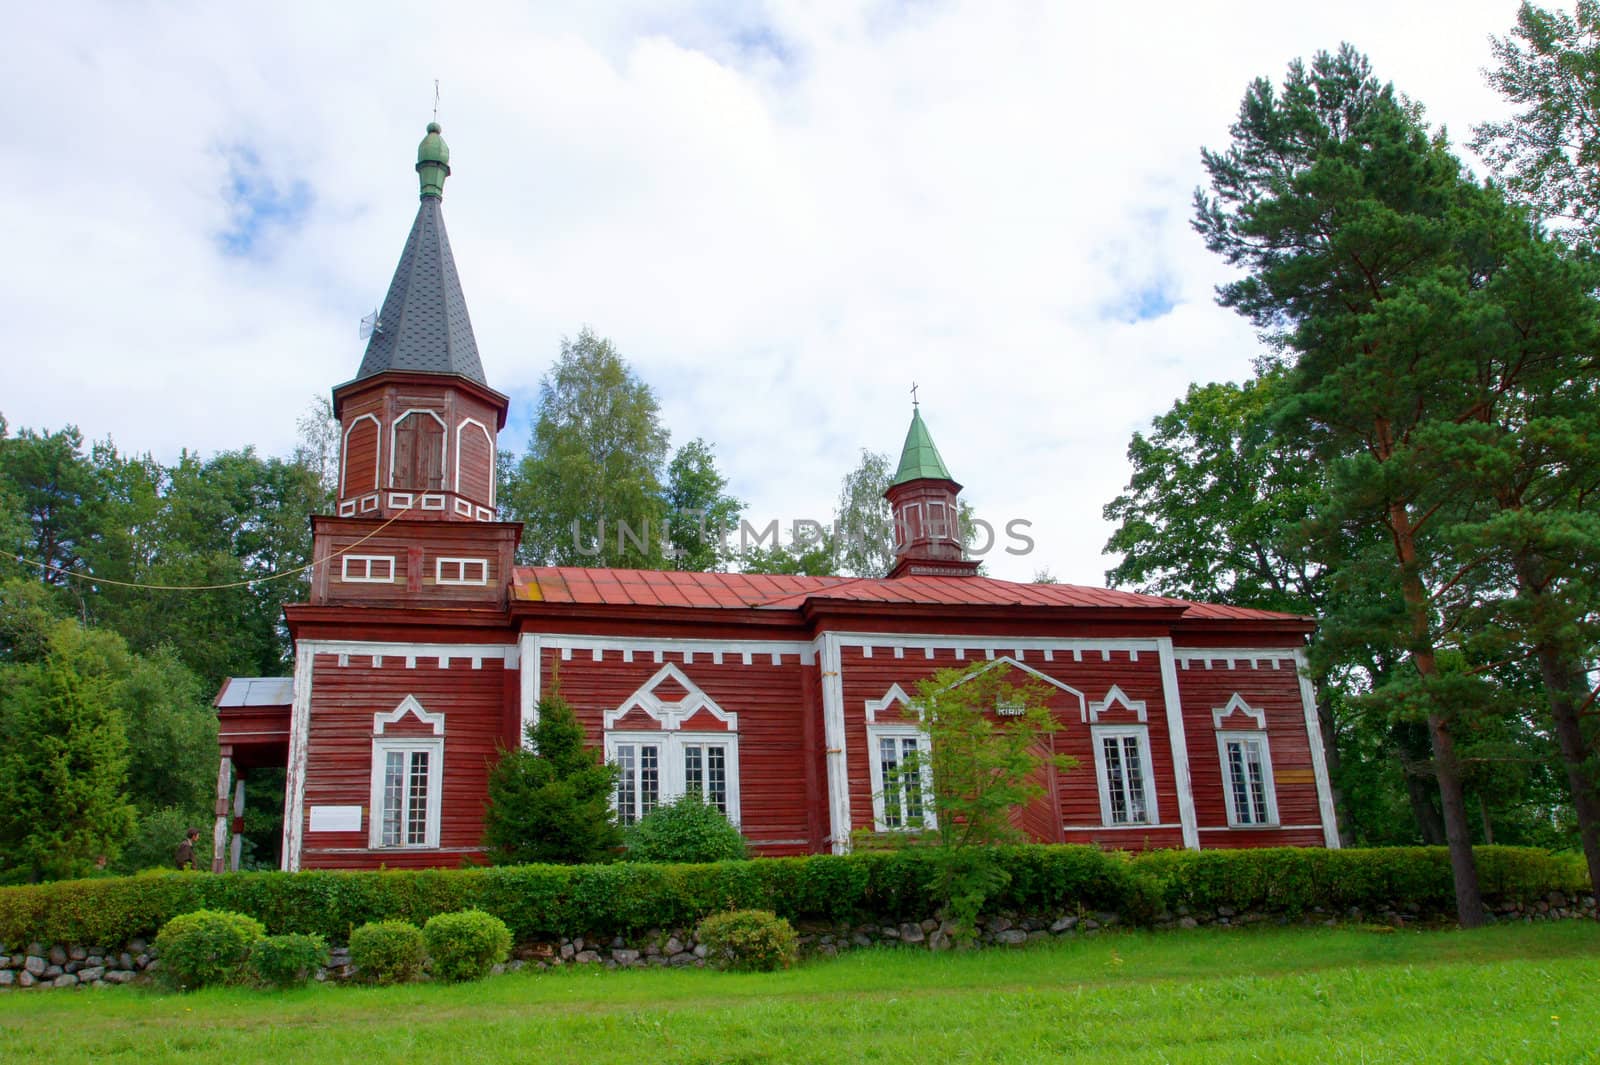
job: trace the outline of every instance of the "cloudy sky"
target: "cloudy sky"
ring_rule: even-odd
[[[1515,20],[1510,2],[983,3],[463,4],[32,4],[8,16],[6,256],[0,258],[0,410],[14,427],[77,424],[87,436],[160,457],[246,447],[285,455],[311,398],[353,375],[362,355],[357,322],[381,300],[415,210],[414,152],[441,82],[440,118],[453,154],[445,211],[488,380],[514,400],[502,447],[524,448],[538,382],[566,337],[586,325],[611,339],[658,395],[675,443],[703,435],[758,520],[827,517],[842,477],[864,448],[899,453],[914,380],[944,459],[984,518],[1032,522],[1033,554],[988,556],[991,573],[1024,580],[1045,566],[1064,581],[1102,583],[1103,507],[1127,480],[1126,442],[1194,382],[1245,377],[1256,345],[1248,325],[1211,302],[1224,272],[1187,226],[1202,144],[1220,147],[1247,81],[1347,39],[1457,137],[1505,108],[1481,82],[1489,41]]]

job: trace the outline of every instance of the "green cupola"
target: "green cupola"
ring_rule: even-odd
[[[441,126],[436,122],[430,122],[426,128],[426,135],[418,146],[416,169],[420,179],[420,197],[442,198],[443,183],[450,174],[448,146],[441,136]]]
[[[962,543],[958,497],[961,487],[951,476],[934,443],[916,404],[894,478],[884,494],[893,512],[895,562],[888,577],[968,577],[975,574],[979,563],[965,559]]]

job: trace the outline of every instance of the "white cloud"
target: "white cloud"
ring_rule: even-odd
[[[532,11],[522,6],[280,5],[263,14],[218,7],[34,6],[18,17],[10,83],[28,94],[9,111],[8,254],[0,264],[8,306],[0,408],[13,425],[78,424],[89,435],[170,458],[179,448],[288,450],[308,397],[350,377],[361,359],[356,322],[381,299],[415,206],[411,154],[441,79],[441,116],[454,158],[445,211],[490,383],[526,397],[566,336],[587,324],[611,338],[659,393],[676,439],[711,439],[736,489],[762,518],[824,516],[860,447],[897,452],[915,379],[943,455],[985,517],[1031,519],[1038,552],[990,564],[998,575],[1024,578],[1043,565],[1064,579],[1097,584],[1106,565],[1100,508],[1124,484],[1126,439],[1195,381],[1244,376],[1255,348],[1249,328],[1210,301],[1223,270],[1187,228],[1201,144],[1220,146],[1248,79],[1280,76],[1288,59],[1349,40],[1457,134],[1503,109],[1481,82],[1489,35],[1510,27],[1511,4],[1393,4],[1080,5],[988,3],[848,8],[838,4]],[[244,148],[279,189],[306,181],[311,202],[290,230],[263,229],[255,257],[227,253],[229,154]],[[1170,314],[1129,322],[1141,292],[1172,302]]]

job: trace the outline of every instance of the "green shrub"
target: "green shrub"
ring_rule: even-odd
[[[155,942],[164,978],[174,986],[190,989],[238,980],[254,943],[260,939],[264,931],[260,922],[246,915],[225,911],[197,910],[171,918],[162,928]]]
[[[512,945],[511,935],[505,923],[498,918],[476,909],[437,915],[427,920],[423,928],[423,935],[430,961],[430,970],[435,977],[447,981],[461,981],[478,979],[489,974],[492,968],[507,959]]]
[[[313,934],[290,933],[281,935],[267,936],[256,941],[251,948],[248,964],[251,974],[263,985],[279,988],[289,988],[303,985],[315,976],[318,969],[329,964],[329,950],[323,937]]]
[[[692,792],[653,810],[628,831],[626,838],[626,858],[632,861],[667,863],[701,863],[743,859],[746,855],[745,841],[738,828],[730,823],[725,815]]]
[[[639,862],[583,866],[538,865],[465,870],[252,872],[221,876],[169,873],[0,887],[0,943],[120,943],[151,935],[174,916],[202,909],[248,913],[272,933],[315,933],[336,944],[367,922],[399,920],[420,926],[433,915],[476,908],[504,920],[516,942],[570,935],[627,935],[654,929],[691,927],[706,916],[734,909],[767,909],[791,920],[862,921],[922,920],[947,900],[937,892],[936,848],[914,847],[903,850],[680,865]],[[1156,851],[1134,856],[1083,846],[1016,845],[986,848],[983,853],[1009,874],[1009,883],[985,891],[981,912],[1110,911],[1135,924],[1182,904],[1201,912],[1222,906],[1290,917],[1317,909],[1338,914],[1356,905],[1369,912],[1390,903],[1411,904],[1421,913],[1447,915],[1455,909],[1445,848],[1293,849],[1230,851]],[[1590,891],[1582,855],[1556,854],[1530,848],[1477,848],[1483,892],[1493,903],[1537,901],[1553,890],[1570,894]]]
[[[736,910],[708,917],[700,923],[697,932],[701,945],[705,947],[707,962],[717,968],[752,971],[770,971],[791,966],[797,955],[797,936],[788,921],[765,910]]]
[[[349,943],[351,962],[362,979],[379,984],[405,983],[420,977],[425,957],[423,934],[415,925],[399,920],[386,920],[362,925],[351,933]]]

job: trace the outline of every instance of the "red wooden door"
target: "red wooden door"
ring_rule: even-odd
[[[1035,743],[1034,751],[1043,760],[1030,779],[1045,790],[1041,796],[1025,806],[1013,808],[1010,817],[1011,824],[1022,832],[1030,842],[1061,843],[1064,839],[1059,800],[1059,774],[1051,759],[1055,754],[1053,736],[1043,736]]]

